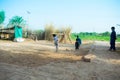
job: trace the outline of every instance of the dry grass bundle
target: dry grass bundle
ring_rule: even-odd
[[[60,42],[62,42],[66,43],[69,38],[69,40],[71,43],[70,34],[72,30],[73,29],[69,26],[67,27],[65,27],[61,29],[61,31],[63,34],[61,39]]]
[[[59,42],[63,42],[66,43],[68,39],[71,43],[70,35],[72,28],[69,26],[58,29],[57,27],[57,29],[53,26],[55,25],[49,24],[51,25],[46,25],[45,28],[45,40],[53,41],[51,40],[53,40],[52,35],[53,33],[57,34],[57,35],[59,38],[60,39]]]
[[[54,33],[55,29],[53,25],[51,23],[50,25],[46,25],[45,28],[45,40],[48,40],[52,41],[52,35],[50,34]]]

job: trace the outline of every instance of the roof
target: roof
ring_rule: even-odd
[[[15,26],[12,27],[0,29],[1,30],[10,30],[14,29]],[[19,25],[18,27],[20,27]]]

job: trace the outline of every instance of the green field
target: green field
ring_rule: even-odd
[[[78,35],[81,39],[82,40],[91,40],[104,41],[109,41],[110,40],[110,36],[109,35],[105,35],[95,34],[96,35],[91,34],[93,35],[87,34],[82,35],[84,34],[78,34]],[[73,33],[71,35],[72,40],[75,40],[76,39],[76,35],[77,34]],[[117,40],[115,41],[120,42],[120,36],[117,36]]]

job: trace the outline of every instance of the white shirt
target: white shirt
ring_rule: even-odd
[[[54,38],[54,42],[57,43],[58,43],[58,37],[56,35]]]
[[[58,41],[58,37],[56,35],[54,38],[54,41]]]

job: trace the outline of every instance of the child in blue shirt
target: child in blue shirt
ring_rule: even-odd
[[[79,36],[77,36],[75,44],[75,49],[79,49],[79,48],[81,44],[81,38],[80,40]]]

